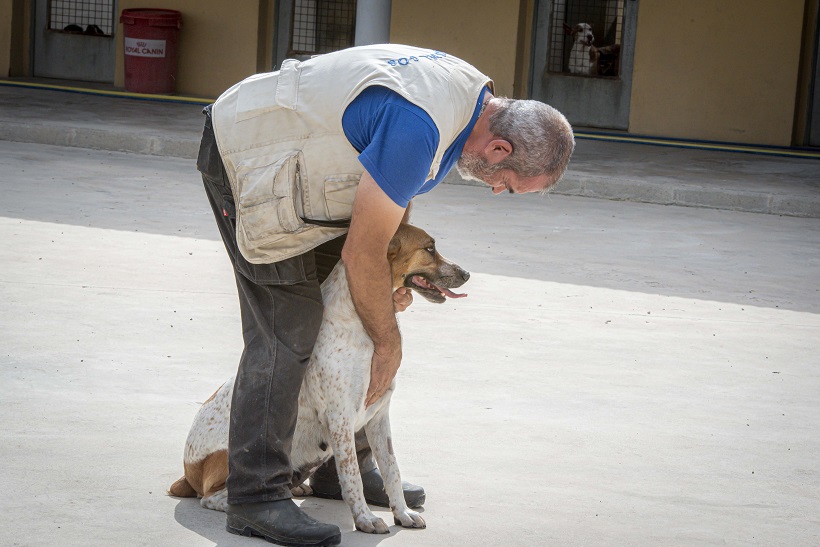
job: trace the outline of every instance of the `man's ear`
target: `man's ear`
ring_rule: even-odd
[[[495,164],[500,162],[507,158],[512,152],[513,148],[509,141],[502,139],[494,139],[487,144],[484,150],[487,161],[491,164]]]

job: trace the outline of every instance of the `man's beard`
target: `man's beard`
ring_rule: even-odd
[[[456,166],[459,173],[464,179],[477,181],[487,183],[487,179],[503,168],[502,163],[490,164],[482,155],[464,152],[459,159]]]

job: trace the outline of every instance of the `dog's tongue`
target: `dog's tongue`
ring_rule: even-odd
[[[467,294],[463,294],[455,293],[450,290],[446,288],[440,287],[427,280],[421,276],[413,276],[412,280],[414,284],[418,285],[420,287],[430,289],[434,289],[443,295],[450,298],[462,298],[467,296]]]
[[[440,292],[450,298],[460,298],[467,297],[467,294],[463,294],[455,293],[446,288],[443,288],[431,283],[432,286]]]

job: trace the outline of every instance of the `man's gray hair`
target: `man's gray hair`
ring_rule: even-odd
[[[531,100],[517,100],[506,98],[493,98],[493,104],[496,108],[489,118],[489,129],[496,137],[506,140],[512,145],[512,153],[502,161],[503,167],[512,170],[522,177],[534,177],[547,174],[550,179],[547,189],[563,176],[569,162],[575,143],[572,129],[564,115],[554,108],[542,102]]]

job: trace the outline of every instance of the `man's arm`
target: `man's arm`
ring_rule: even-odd
[[[395,316],[390,267],[387,257],[388,246],[405,214],[405,208],[398,205],[381,189],[369,173],[365,171],[359,184],[354,202],[351,224],[342,253],[354,306],[367,332],[374,344],[374,353],[371,364],[371,379],[366,398],[366,407],[378,400],[388,389],[401,363],[401,338]]]

